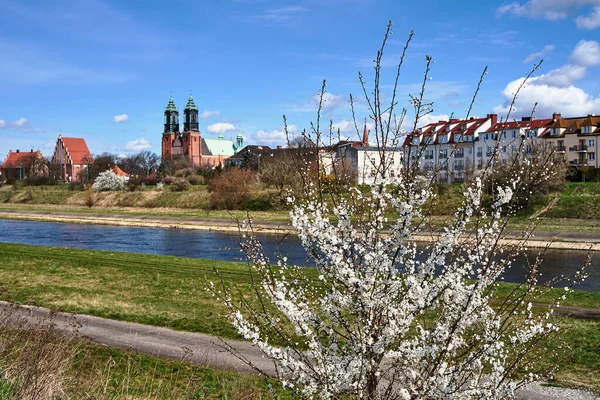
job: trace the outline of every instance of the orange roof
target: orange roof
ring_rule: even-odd
[[[93,161],[92,156],[83,138],[71,138],[61,137],[62,140],[67,151],[71,158],[72,164],[85,164]]]
[[[124,172],[121,168],[116,165],[115,164],[112,168],[112,171],[119,176],[125,177],[129,176],[128,174]]]
[[[3,168],[18,168],[22,166],[29,166],[29,163],[32,157],[41,157],[40,151],[21,152],[18,150],[15,152],[9,151],[9,152],[4,163]]]

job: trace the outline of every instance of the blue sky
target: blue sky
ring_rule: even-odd
[[[470,0],[403,2],[396,0],[175,0],[0,0],[0,160],[9,150],[39,148],[46,155],[51,155],[59,130],[66,136],[84,137],[94,155],[107,151],[123,155],[145,149],[159,152],[164,110],[171,92],[181,113],[191,90],[202,115],[200,129],[205,137],[234,137],[240,129],[249,144],[284,144],[282,114],[286,115],[293,131],[307,128],[316,116],[316,97],[323,79],[327,80],[327,101],[323,116],[352,138],[348,97],[351,92],[361,100],[357,73],[362,72],[370,85],[373,73],[373,61],[389,19],[394,21],[394,32],[386,50],[383,68],[382,92],[389,97],[396,62],[410,30],[415,32],[403,70],[399,88],[400,106],[408,106],[408,93],[417,94],[427,54],[435,58],[426,99],[436,103],[433,114],[421,122],[450,115],[463,116],[485,65],[490,67],[471,115],[504,114],[512,92],[537,60],[544,58],[544,65],[520,96],[514,116],[528,115],[537,100],[537,116],[543,118],[555,111],[567,116],[600,114],[600,0],[519,0],[515,2]],[[363,102],[357,102],[357,117],[361,122],[368,114]]]

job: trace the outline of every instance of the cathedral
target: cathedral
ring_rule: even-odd
[[[181,158],[188,159],[195,167],[215,167],[224,165],[224,160],[241,150],[243,146],[243,137],[239,132],[235,143],[231,140],[225,139],[221,133],[217,139],[202,137],[199,129],[198,116],[198,109],[191,94],[184,110],[183,132],[180,132],[179,113],[172,97],[170,99],[164,113],[164,130],[162,136],[162,165],[170,164],[174,159]]]

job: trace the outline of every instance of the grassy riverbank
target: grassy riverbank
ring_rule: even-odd
[[[65,336],[53,330],[50,325],[51,320],[40,322],[39,329],[29,329],[0,324],[0,364],[3,374],[0,384],[0,399],[14,398],[109,399],[216,399],[248,400],[273,398],[269,393],[266,380],[260,378],[214,369],[179,361],[161,359],[127,351],[123,351],[92,343],[77,336]],[[286,398],[286,393],[278,393]],[[2,320],[9,317],[2,315]]]
[[[80,313],[189,331],[206,333],[231,338],[240,338],[223,316],[224,306],[206,289],[206,282],[216,280],[215,269],[219,272],[227,284],[235,283],[243,291],[249,292],[250,278],[248,267],[242,263],[102,251],[93,251],[6,244],[0,244],[0,281],[4,286],[3,298],[29,304],[34,304],[57,310]],[[550,359],[545,362],[556,362],[561,366],[557,376],[558,383],[589,387],[600,390],[597,373],[600,368],[600,320],[578,320],[566,318],[558,321],[562,329],[551,347],[563,342],[571,349],[559,359]],[[600,308],[600,293],[577,291],[563,304],[593,308]],[[552,291],[538,297],[537,302],[549,301],[557,293]],[[510,290],[510,284],[500,284],[502,291]],[[308,276],[314,274],[314,270],[307,269]]]
[[[237,218],[243,219],[249,213],[245,210],[211,210],[208,204],[209,193],[204,185],[194,186],[187,192],[158,191],[149,189],[132,192],[114,192],[98,193],[95,205],[91,208],[85,207],[85,197],[83,192],[69,190],[69,184],[60,186],[7,186],[0,188],[0,211],[32,211],[52,213],[70,213],[80,215],[90,215],[148,217],[165,217],[177,219],[198,219],[231,220]],[[540,217],[537,230],[541,231],[562,233],[567,232],[600,235],[600,182],[567,183],[563,192],[546,196],[536,202],[536,206],[529,212],[512,219],[511,223],[507,226],[507,230],[521,230],[531,223],[531,216],[537,213],[548,203],[553,203]],[[440,192],[431,209],[434,215],[431,223],[441,226],[462,202],[462,185],[446,185]],[[286,222],[290,219],[287,211],[275,210],[262,211],[254,210],[249,212],[256,221],[279,222]]]

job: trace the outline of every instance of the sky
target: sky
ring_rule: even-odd
[[[360,127],[370,115],[357,74],[363,73],[367,93],[372,94],[375,58],[390,19],[394,26],[383,55],[380,90],[384,100],[390,101],[397,64],[410,32],[414,31],[402,69],[397,91],[398,109],[409,108],[403,128],[411,130],[414,120],[408,96],[419,94],[428,55],[433,58],[424,100],[435,103],[432,113],[419,121],[419,125],[445,118],[465,116],[484,68],[488,68],[470,116],[498,113],[504,119],[515,91],[537,62],[544,61],[517,98],[511,119],[531,114],[536,101],[535,117],[548,119],[554,111],[568,117],[600,113],[600,0],[529,0],[505,1],[458,0],[454,1],[342,0],[0,0],[0,161],[11,150],[39,149],[47,156],[51,156],[59,133],[66,137],[84,137],[92,153],[131,154],[145,149],[159,153],[164,111],[171,94],[181,114],[191,92],[200,111],[202,136],[234,138],[241,131],[247,144],[277,145],[285,143],[283,115],[287,118],[290,134],[296,134],[316,120],[318,100],[323,79],[327,84],[321,123],[339,128],[343,137],[357,138],[348,96],[355,96],[355,117]]]

